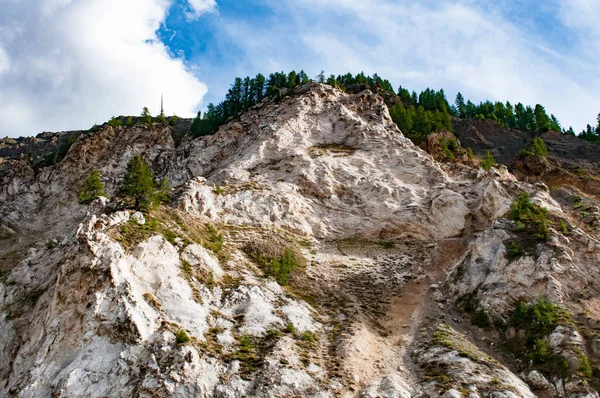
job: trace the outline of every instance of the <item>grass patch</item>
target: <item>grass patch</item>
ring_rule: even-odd
[[[181,262],[181,269],[183,274],[188,278],[190,278],[193,274],[193,269],[191,265],[188,261],[182,259]]]
[[[175,336],[177,344],[181,345],[186,343],[190,341],[191,340],[188,334],[182,329],[181,329],[175,333]]]
[[[150,293],[146,293],[142,296],[148,304],[157,311],[161,312],[162,308],[160,304],[160,303],[155,296]]]
[[[283,249],[274,245],[264,244],[255,244],[246,245],[244,250],[252,259],[256,261],[266,276],[272,276],[281,286],[287,286],[290,282],[293,272],[299,269],[304,269],[306,264],[304,257],[292,246],[288,246]]]
[[[295,333],[295,328],[293,324],[294,323],[288,322],[284,328],[283,327],[282,331],[287,334],[291,334]]]
[[[209,237],[208,241],[205,245],[207,248],[218,254],[223,250],[223,243],[224,241],[223,234],[218,232],[213,225],[207,224],[206,228]]]

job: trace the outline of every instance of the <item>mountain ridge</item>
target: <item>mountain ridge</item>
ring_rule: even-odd
[[[598,212],[596,200],[569,185],[549,188],[539,181],[522,182],[501,165],[486,171],[471,164],[437,161],[406,138],[393,122],[383,98],[369,90],[352,95],[319,83],[308,83],[291,96],[259,103],[209,137],[173,139],[170,128],[160,123],[104,127],[78,138],[59,163],[34,170],[26,159],[8,159],[0,167],[0,220],[6,235],[0,242],[2,260],[0,344],[7,365],[0,368],[6,396],[248,396],[473,397],[596,396],[596,370],[590,375],[579,370],[584,358],[598,364],[595,331],[598,263],[600,252],[596,221],[587,219]],[[174,188],[174,202],[141,215],[124,207],[119,198],[119,185],[129,159],[142,154],[158,178],[167,177]],[[533,308],[541,296],[571,314],[569,322],[552,323],[550,332],[534,334],[511,320],[519,302]],[[510,209],[524,191],[527,207],[548,215],[549,241],[534,238],[535,223],[520,228]],[[87,206],[76,201],[78,189],[91,170],[99,170],[111,200],[101,198]],[[279,285],[267,266],[286,249],[307,259],[290,274],[289,286]],[[527,361],[538,349],[525,338],[526,333],[547,342],[552,358],[540,363]],[[569,374],[556,370],[563,360],[568,364]]]

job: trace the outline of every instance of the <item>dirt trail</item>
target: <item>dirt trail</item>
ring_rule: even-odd
[[[393,299],[387,311],[387,317],[383,324],[390,332],[394,340],[402,340],[407,344],[411,343],[418,328],[425,316],[434,316],[445,311],[433,301],[431,285],[441,285],[445,271],[463,256],[468,247],[468,241],[465,237],[439,241],[431,266],[423,277],[409,282],[402,289],[399,295]]]

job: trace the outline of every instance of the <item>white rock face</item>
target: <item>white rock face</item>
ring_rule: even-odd
[[[211,174],[210,180],[218,181],[226,193],[217,196],[213,187],[200,178],[190,181],[180,205],[182,209],[191,214],[213,218],[222,213],[221,219],[227,223],[267,226],[272,225],[303,235],[321,238],[340,238],[359,235],[367,237],[380,236],[388,238],[415,237],[433,239],[457,236],[464,230],[468,217],[475,208],[478,215],[490,218],[506,211],[510,200],[497,182],[486,174],[466,172],[451,176],[426,154],[404,137],[393,123],[381,98],[368,93],[350,97],[338,91],[322,86],[306,87],[306,94],[286,101],[285,105],[268,105],[242,116],[240,122],[203,141],[193,141],[180,150],[190,154],[183,162],[191,176]]]
[[[546,188],[521,183],[503,167],[486,172],[458,164],[439,164],[405,138],[392,121],[382,98],[368,91],[352,96],[327,86],[311,83],[279,101],[262,102],[209,138],[184,138],[177,147],[165,126],[106,129],[80,138],[60,164],[34,172],[25,162],[15,162],[11,175],[0,176],[0,254],[11,263],[0,271],[0,395],[11,397],[345,397],[535,397],[538,390],[549,396],[598,396],[581,378],[557,379],[497,352],[494,345],[478,340],[482,331],[462,321],[455,304],[460,297],[470,297],[494,319],[507,320],[517,299],[545,296],[557,304],[597,283],[600,244],[590,232],[576,229],[567,237],[553,231],[550,242],[536,243],[517,259],[508,254],[507,243],[515,239],[514,223],[502,218],[519,192],[524,191],[554,216],[568,217]],[[101,198],[86,207],[75,200],[79,185],[93,168],[101,171],[109,194],[116,193],[129,158],[142,153],[159,176],[167,176],[177,192],[173,207],[146,214],[123,211],[118,201]],[[305,269],[292,271],[293,284],[284,288],[265,274],[270,263],[252,257],[245,248],[258,241],[278,252],[292,246],[307,259]],[[580,367],[581,353],[600,349],[567,323],[554,329],[548,337],[552,353],[563,356],[573,369]],[[600,302],[581,296],[588,314],[600,313]],[[208,224],[222,235],[210,233]],[[518,369],[523,379],[508,369]]]

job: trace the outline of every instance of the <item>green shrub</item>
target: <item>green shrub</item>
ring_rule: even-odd
[[[532,361],[537,364],[541,364],[546,362],[550,359],[551,353],[550,343],[549,339],[545,338],[536,338],[534,341],[534,349],[530,352],[529,356]]]
[[[276,280],[280,285],[285,286],[289,283],[291,273],[298,266],[297,255],[292,248],[287,247],[284,252],[283,256],[270,258],[263,257],[259,259],[259,261],[266,275],[275,277]]]
[[[537,155],[542,157],[546,157],[548,151],[544,141],[541,137],[536,137],[532,142],[532,146],[533,152]]]
[[[559,324],[572,325],[570,314],[563,308],[553,304],[546,298],[542,296],[536,300],[528,303],[521,301],[516,305],[510,320],[510,324],[515,328],[526,331],[523,339],[528,359],[536,363],[540,364],[551,361],[554,362],[560,362],[560,357],[552,355],[549,343],[548,336]],[[517,345],[516,349],[520,352],[523,352]]]
[[[526,227],[526,225],[522,222],[518,220],[515,223],[515,231],[517,232],[521,232],[525,231]]]
[[[579,364],[579,370],[581,375],[586,378],[589,379],[593,376],[593,370],[589,359],[587,355],[584,353],[580,351],[578,354]]]
[[[455,157],[454,152],[458,149],[458,145],[455,139],[451,138],[450,139],[442,138],[441,138],[439,142],[442,151],[446,160],[449,161],[454,161]]]
[[[518,195],[517,200],[512,203],[510,211],[510,218],[517,222],[520,222],[527,226],[531,226],[534,230],[534,237],[543,240],[549,240],[549,225],[547,217],[547,210],[540,207],[532,203],[529,196],[523,192]]]
[[[559,230],[564,234],[568,232],[568,227],[564,220],[561,219],[559,223]]]
[[[222,195],[224,192],[223,188],[217,183],[215,186],[215,194],[218,195]]]
[[[285,333],[293,333],[295,332],[295,328],[293,324],[294,323],[288,322],[284,328],[283,331]]]
[[[468,155],[469,158],[474,159],[475,157],[475,156],[472,149],[469,147],[468,146],[465,150],[467,155]]]
[[[171,126],[175,126],[176,125],[178,121],[178,117],[175,115],[174,115],[170,118],[169,123]]]
[[[312,343],[316,342],[318,340],[318,336],[313,332],[308,330],[304,332],[303,332],[300,337],[300,340],[305,342]]]
[[[126,126],[128,127],[133,126],[134,123],[132,118],[133,117],[129,116],[126,121]]]
[[[239,348],[235,355],[238,360],[243,363],[246,363],[246,365],[255,361],[258,359],[255,353],[255,345],[251,337],[251,336],[244,334],[238,337],[238,344]]]
[[[188,261],[182,259],[181,262],[181,267],[183,274],[189,277],[190,276],[193,274],[193,269],[191,265]]]
[[[509,258],[510,257],[515,258],[521,256],[522,252],[522,250],[519,244],[515,242],[512,242],[508,249]]]
[[[472,324],[481,328],[487,328],[491,326],[491,322],[489,317],[485,310],[481,308],[480,308],[472,315],[471,320]]]
[[[90,175],[86,180],[83,186],[80,190],[78,198],[81,203],[89,202],[101,196],[106,196],[104,189],[104,185],[101,180],[101,176],[99,170],[93,170]]]
[[[482,168],[486,171],[488,171],[497,164],[493,156],[490,152],[491,151],[486,151],[486,153],[484,157],[481,162],[481,163]]]
[[[188,334],[182,329],[179,330],[179,331],[175,333],[176,341],[179,344],[184,344],[190,341],[190,338]]]
[[[170,203],[171,199],[171,193],[172,189],[169,180],[165,177],[163,177],[156,186],[156,201],[164,203]]]
[[[113,116],[108,122],[107,124],[112,127],[117,127],[122,125],[122,120]]]
[[[557,326],[561,323],[567,323],[571,320],[569,313],[564,309],[552,303],[546,298],[542,296],[535,301],[528,303],[521,301],[518,303],[511,318],[511,325],[517,328],[527,330],[536,335],[545,335],[551,332]]]

